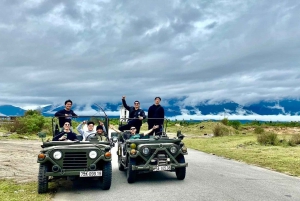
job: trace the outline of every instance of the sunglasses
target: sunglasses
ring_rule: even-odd
[[[135,103],[133,104],[138,105],[140,103]]]
[[[63,125],[70,126],[70,124],[69,124],[65,124]]]

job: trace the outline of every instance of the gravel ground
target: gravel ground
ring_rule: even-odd
[[[38,169],[37,156],[41,150],[41,146],[42,142],[37,140],[0,140],[0,179],[12,179],[17,182],[20,183],[33,181],[37,181]]]

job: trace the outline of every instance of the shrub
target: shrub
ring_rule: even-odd
[[[221,122],[222,124],[227,126],[229,122],[228,118],[225,118],[221,120]]]
[[[218,137],[221,136],[229,135],[230,133],[229,129],[224,126],[220,124],[218,124],[213,128],[213,132],[214,136]]]
[[[229,120],[228,125],[231,126],[237,130],[238,130],[241,125],[241,122],[239,121],[230,121]]]
[[[289,145],[292,146],[300,145],[300,134],[296,134],[291,137],[291,138],[288,142]]]
[[[258,126],[254,129],[254,133],[259,134],[260,134],[264,133],[264,129],[262,127]]]
[[[37,110],[27,110],[24,115],[25,116],[39,115],[41,115],[41,111]]]
[[[277,145],[279,144],[279,140],[277,134],[275,133],[270,132],[268,133],[263,133],[258,135],[257,138],[258,143],[262,145]]]

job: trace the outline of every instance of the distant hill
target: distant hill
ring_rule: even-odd
[[[24,115],[24,114],[26,110],[22,109],[22,108],[11,105],[4,105],[0,106],[0,113],[1,113],[8,116],[20,116]]]
[[[226,101],[216,104],[212,104],[208,101],[200,103],[194,106],[180,106],[180,102],[176,102],[178,101],[173,99],[168,101],[170,106],[164,106],[165,111],[165,115],[167,118],[178,117],[176,116],[183,117],[190,119],[198,119],[195,117],[203,116],[207,116],[207,118],[216,118],[213,116],[219,116],[230,117],[241,116],[245,118],[239,118],[246,120],[251,116],[256,116],[260,117],[267,116],[290,116],[297,117],[300,113],[300,100],[289,100],[289,99],[278,101],[262,101],[254,104],[248,105],[240,105],[234,102],[230,101]],[[82,105],[74,104],[72,109],[80,115],[96,115],[99,110],[96,104],[90,105]],[[20,116],[24,114],[26,110],[16,106],[8,105],[2,105],[0,108],[0,113],[10,116]],[[113,104],[107,103],[101,105],[109,117],[119,117],[119,108],[121,104]],[[47,106],[39,108],[45,116],[53,116],[54,113],[64,108],[64,105],[47,105]],[[143,108],[147,113],[147,108]]]

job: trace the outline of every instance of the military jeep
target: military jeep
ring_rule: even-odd
[[[117,153],[118,157],[118,166],[120,171],[126,171],[127,179],[127,183],[134,183],[138,174],[142,173],[164,171],[175,172],[178,180],[184,180],[186,175],[186,167],[189,165],[185,161],[184,155],[187,155],[187,149],[182,141],[185,136],[181,134],[181,130],[177,132],[177,137],[171,138],[167,136],[166,131],[166,125],[165,127],[165,131],[160,134],[162,135],[154,136],[149,136],[146,138],[141,137],[141,139],[129,139],[130,133],[129,131],[125,131],[118,134],[118,147]],[[112,133],[112,136],[117,134],[118,133]]]
[[[38,184],[38,193],[45,193],[48,189],[48,182],[56,179],[62,178],[69,179],[73,181],[82,178],[89,178],[98,181],[102,189],[106,190],[110,189],[112,177],[111,152],[111,148],[114,144],[111,137],[110,141],[101,141],[96,137],[90,136],[86,141],[82,141],[82,136],[77,134],[78,140],[72,141],[43,141],[42,148],[37,157],[37,162],[39,163]],[[57,133],[56,128],[57,128],[54,117],[52,120],[53,129],[52,133],[54,137]],[[104,123],[108,132],[109,127],[108,126],[109,120],[106,115],[103,117],[98,117],[104,119]],[[42,139],[46,137],[45,133],[40,132],[39,135]],[[86,117],[82,116],[77,119],[86,119]],[[99,118],[95,116],[92,118]]]

